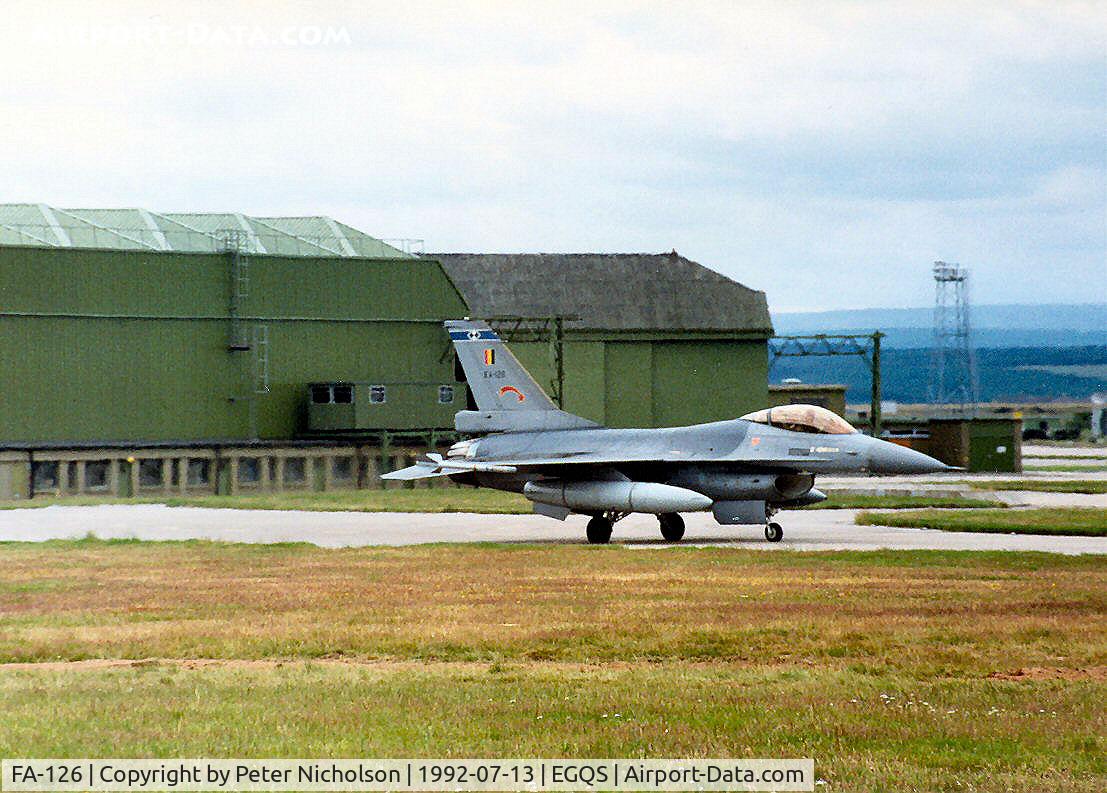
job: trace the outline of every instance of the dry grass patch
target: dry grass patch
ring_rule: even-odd
[[[141,756],[812,757],[829,790],[1102,791],[1107,785],[1107,725],[1101,704],[1107,693],[1107,567],[1100,558],[1039,554],[926,552],[766,553],[728,548],[643,550],[573,546],[424,546],[333,550],[304,545],[276,546],[88,541],[0,545],[0,659],[0,756]]]
[[[859,669],[895,669],[911,674],[986,674],[1019,666],[1052,666],[1060,655],[1071,665],[1098,665],[1107,657],[1107,567],[1097,558],[1071,558],[1042,554],[910,552],[775,554],[721,548],[648,550],[570,546],[418,546],[403,548],[320,549],[315,547],[85,541],[0,546],[0,660],[13,661],[101,658],[282,658],[343,657],[453,661],[709,661],[816,664]]]

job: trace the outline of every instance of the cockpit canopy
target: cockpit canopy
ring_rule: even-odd
[[[797,432],[843,435],[857,433],[856,429],[841,417],[829,410],[820,406],[801,404],[789,404],[765,409],[747,414],[741,417],[745,420],[770,425],[781,429]]]

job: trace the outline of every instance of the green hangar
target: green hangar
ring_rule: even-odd
[[[561,332],[561,361],[533,331],[533,323],[522,323],[512,349],[537,379],[562,395],[562,408],[612,427],[675,426],[731,418],[767,405],[767,340],[773,332],[764,293],[748,288],[674,252],[661,254],[428,254],[442,263],[478,318],[504,317],[498,324],[510,339],[515,324],[509,317],[565,317],[559,328],[543,327],[547,335]]]
[[[438,262],[411,256],[329,218],[251,218],[241,215],[161,215],[142,210],[63,210],[37,205],[0,206],[0,404],[0,440],[6,443],[141,442],[292,438],[305,430],[309,385],[316,382],[367,382],[386,387],[378,426],[396,428],[449,426],[453,410],[438,404],[438,386],[453,383],[453,366],[441,358],[446,345],[440,322],[469,310]],[[391,400],[389,385],[404,394]]]
[[[732,417],[767,404],[766,342],[772,331],[763,295],[677,255],[414,255],[327,217],[252,217],[240,214],[157,213],[139,209],[59,209],[37,203],[0,206],[0,498],[41,493],[233,492],[243,488],[375,486],[375,471],[401,463],[400,454],[449,438],[454,414],[468,399],[441,321],[467,316],[491,318],[536,377],[560,395],[565,408],[613,426],[681,424]]]

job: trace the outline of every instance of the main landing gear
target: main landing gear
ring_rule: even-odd
[[[685,524],[683,518],[677,513],[667,513],[658,515],[661,533],[664,539],[670,542],[677,542],[681,540],[685,532]]]
[[[587,525],[586,531],[588,542],[592,544],[608,544],[612,535],[613,524],[629,513],[607,512],[602,514],[592,516]],[[678,542],[683,538],[685,530],[684,519],[678,513],[664,513],[657,516],[663,538],[670,542]]]
[[[586,530],[587,537],[589,544],[607,544],[610,540],[612,534],[613,522],[602,515],[596,515],[589,520]]]
[[[607,544],[610,540],[614,523],[628,516],[629,512],[608,511],[600,514],[594,514],[588,522],[586,530],[587,539],[590,544]]]

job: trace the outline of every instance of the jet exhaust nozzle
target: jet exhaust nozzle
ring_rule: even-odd
[[[564,507],[579,511],[611,511],[659,514],[681,512],[703,511],[711,508],[712,500],[706,496],[688,489],[659,483],[620,481],[570,481],[557,480],[542,482],[529,482],[524,486],[523,495],[534,502]]]

